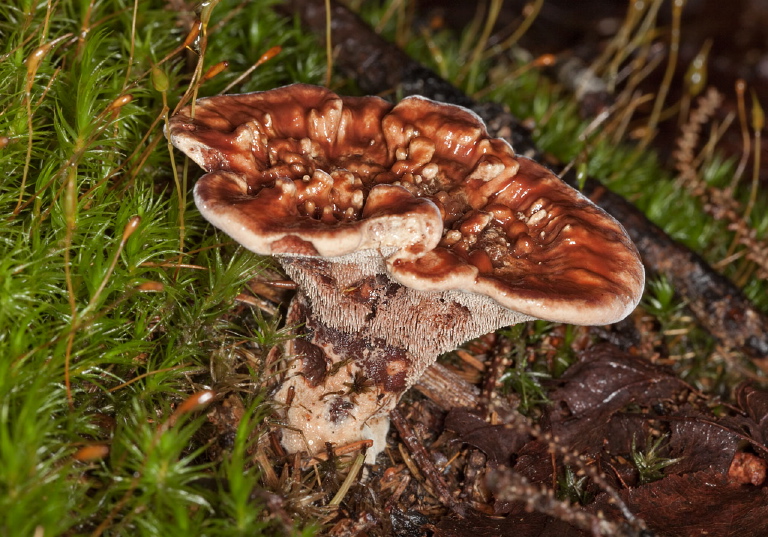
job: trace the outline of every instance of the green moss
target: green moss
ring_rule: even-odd
[[[164,101],[172,108],[186,91],[197,56],[193,50],[177,50],[192,24],[195,13],[169,9],[166,2],[107,2],[7,3],[0,7],[0,170],[0,357],[0,535],[100,534],[201,535],[209,528],[235,528],[218,534],[282,533],[265,519],[252,492],[260,486],[241,449],[252,431],[260,426],[258,378],[237,386],[252,408],[237,433],[236,453],[209,460],[199,410],[184,415],[172,426],[164,426],[184,399],[212,382],[206,375],[221,350],[248,343],[252,353],[261,353],[283,337],[276,321],[262,319],[254,324],[257,335],[228,316],[244,283],[263,269],[262,261],[212,230],[191,205],[186,191],[179,196],[163,132]],[[268,2],[244,3],[223,0],[215,6],[209,26],[205,68],[227,59],[230,69],[199,87],[199,95],[218,93],[272,46],[281,45],[283,51],[236,87],[237,91],[264,89],[295,81],[320,82],[325,61],[313,38],[301,31],[295,22],[276,16]],[[81,448],[94,445],[110,448],[107,457],[77,461]],[[167,95],[159,93],[147,74],[156,65],[168,80]],[[179,161],[179,178],[200,173]],[[213,485],[227,479],[231,487]]]

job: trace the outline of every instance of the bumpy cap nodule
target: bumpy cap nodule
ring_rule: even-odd
[[[578,324],[603,324],[618,321],[630,313],[641,297],[645,275],[635,247],[620,224],[539,164],[515,154],[505,140],[490,138],[482,121],[472,111],[418,97],[409,97],[394,106],[377,97],[341,97],[320,86],[293,85],[263,92],[206,98],[197,101],[193,119],[189,106],[171,119],[168,135],[173,143],[208,172],[195,186],[195,200],[203,216],[247,248],[259,254],[354,260],[379,256],[389,278],[409,288],[425,291],[457,291],[488,297],[501,306],[535,318]]]

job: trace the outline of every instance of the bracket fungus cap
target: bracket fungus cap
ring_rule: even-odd
[[[199,99],[193,119],[188,107],[172,118],[169,133],[172,142],[209,173],[195,185],[195,200],[203,216],[251,251],[266,255],[336,258],[343,261],[381,253],[389,278],[405,286],[426,291],[453,289],[491,297],[502,306],[536,318],[576,324],[607,324],[624,318],[635,306],[643,290],[644,274],[636,249],[619,223],[537,163],[514,154],[507,142],[489,137],[481,120],[469,110],[412,96],[393,106],[378,97],[340,97],[324,88],[298,84],[263,92]]]
[[[307,326],[306,338],[285,350],[302,358],[285,383],[306,394],[288,410],[288,421],[303,431],[304,440],[286,440],[290,449],[358,439],[359,435],[379,436],[373,451],[381,450],[389,411],[400,396],[440,354],[472,338],[502,326],[535,318],[577,324],[605,324],[621,320],[633,310],[642,295],[645,274],[636,249],[619,223],[538,163],[517,155],[505,140],[490,137],[482,120],[470,110],[411,96],[394,105],[376,97],[341,97],[324,88],[299,84],[263,92],[203,98],[170,119],[169,139],[207,172],[194,186],[195,202],[204,217],[256,254],[275,255],[300,289],[288,317]],[[341,395],[355,377],[369,379],[375,396]],[[355,365],[342,367],[347,354]]]

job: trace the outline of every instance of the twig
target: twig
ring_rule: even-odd
[[[570,502],[558,500],[551,489],[547,489],[530,483],[524,476],[508,469],[502,469],[492,474],[490,481],[490,488],[497,498],[503,501],[519,501],[524,503],[528,509],[547,514],[557,519],[565,521],[582,530],[589,532],[594,536],[609,535],[613,537],[635,537],[648,534],[641,529],[620,525],[603,517],[574,507]]]
[[[464,508],[453,496],[449,491],[446,483],[430,458],[423,444],[418,438],[408,422],[397,409],[391,411],[390,416],[391,422],[397,429],[400,437],[404,444],[408,449],[414,461],[423,474],[425,478],[432,486],[440,501],[454,512],[460,515],[464,514]]]
[[[511,361],[510,357],[511,349],[510,341],[506,338],[502,338],[500,343],[497,343],[493,350],[491,359],[487,369],[482,388],[482,403],[486,408],[486,410],[489,414],[497,406],[498,392],[501,377],[510,365]]]
[[[334,498],[330,501],[329,505],[334,506],[339,505],[346,495],[354,481],[355,481],[365,459],[365,455],[361,453],[355,459],[348,473],[347,477],[342,484]]]

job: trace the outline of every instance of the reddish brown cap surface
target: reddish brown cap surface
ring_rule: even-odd
[[[618,321],[632,310],[643,292],[644,272],[635,248],[619,223],[537,163],[517,156],[504,140],[490,138],[481,120],[468,110],[414,96],[393,106],[376,97],[340,97],[325,89],[306,85],[293,85],[265,92],[207,98],[197,101],[194,119],[188,107],[172,118],[169,130],[170,140],[208,172],[195,186],[195,199],[202,215],[246,247],[260,254],[337,258],[345,262],[383,258],[387,265],[377,262],[392,280],[419,291],[454,290],[489,297],[503,306],[532,317],[579,324],[601,324]]]

